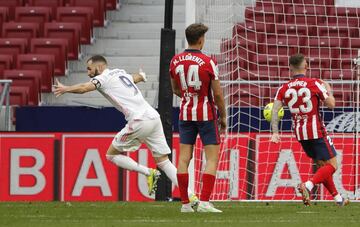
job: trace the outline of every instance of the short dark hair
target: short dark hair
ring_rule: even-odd
[[[104,57],[100,55],[95,55],[91,57],[87,60],[87,64],[89,61],[92,61],[92,63],[103,63],[107,64],[107,62],[105,58],[106,57]]]
[[[295,68],[299,68],[299,67],[304,60],[305,58],[303,54],[297,53],[299,54],[292,55],[289,60],[289,64]]]
[[[208,31],[208,27],[201,23],[195,23],[188,26],[185,31],[186,39],[189,45],[192,45],[197,44],[198,40]]]

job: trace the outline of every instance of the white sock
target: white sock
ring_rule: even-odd
[[[190,203],[185,203],[187,204],[182,204],[183,208],[184,207],[192,208]]]
[[[200,201],[199,205],[205,206],[209,206],[209,204],[210,206],[209,201]]]
[[[157,166],[163,171],[164,171],[167,176],[171,181],[171,182],[177,186],[178,186],[177,177],[177,170],[175,166],[171,163],[169,159],[167,159],[161,162],[157,163]]]
[[[145,175],[148,176],[150,175],[150,172],[148,167],[141,165],[129,157],[124,155],[106,155],[106,158],[110,161],[114,163],[116,165],[124,169],[130,170],[131,171],[135,171]]]
[[[340,194],[336,194],[338,195],[334,196],[334,200],[337,202],[341,202],[343,199],[341,195]]]
[[[178,186],[177,175],[177,170],[175,166],[173,164],[169,159],[167,159],[161,162],[157,163],[157,166],[163,171],[164,171],[167,176],[175,186]],[[194,194],[188,187],[188,193],[189,197],[193,195]]]
[[[307,181],[306,183],[305,181],[305,187],[311,192],[314,186],[314,185],[311,181]]]

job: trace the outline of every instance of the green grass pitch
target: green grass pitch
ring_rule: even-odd
[[[204,227],[213,226],[219,226],[223,227],[232,226],[284,226],[289,227],[298,226],[307,227],[320,226],[324,227],[335,226],[360,226],[360,203],[352,203],[346,207],[338,207],[331,203],[318,203],[309,207],[305,207],[299,203],[280,203],[272,202],[268,203],[262,202],[221,202],[215,203],[216,207],[222,210],[225,213],[179,213],[180,203],[176,202],[148,202],[146,203],[134,202],[35,202],[0,202],[0,226],[32,226],[41,227],[72,226],[70,227],[81,226],[87,227],[96,226],[112,226],[116,227],[121,226],[167,226],[171,227],[184,226],[189,227],[200,226]]]

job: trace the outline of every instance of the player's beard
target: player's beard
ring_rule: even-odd
[[[98,69],[95,69],[95,73],[93,75],[91,74],[87,75],[91,78],[92,78],[101,74],[99,73]]]

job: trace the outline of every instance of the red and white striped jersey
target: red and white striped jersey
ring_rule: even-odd
[[[181,89],[180,120],[187,121],[207,121],[216,119],[216,113],[214,101],[211,89],[211,80],[218,80],[218,68],[215,60],[197,50],[186,49],[184,52],[174,56],[171,61],[170,66],[170,73],[171,77]]]
[[[292,116],[293,127],[297,140],[305,140],[316,139],[326,137],[326,129],[319,112],[320,100],[324,101],[329,95],[325,87],[324,87],[319,79],[307,78],[303,75],[297,75],[288,82],[282,85],[278,90],[274,99],[281,101],[288,106]]]

